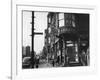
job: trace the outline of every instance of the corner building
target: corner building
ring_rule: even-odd
[[[83,19],[81,18],[84,18],[84,16],[87,21],[86,17],[87,18],[89,18],[89,15],[85,16],[80,14],[79,16],[79,14],[69,13],[62,13],[54,12],[50,12],[49,14],[48,12],[47,21],[48,25],[47,29],[48,33],[48,37],[44,38],[48,40],[48,48],[47,46],[48,52],[48,61],[52,60],[56,63],[63,66],[67,66],[70,63],[75,63],[73,62],[79,63],[80,61],[80,57],[83,46],[80,45],[84,44],[88,47],[84,47],[86,48],[86,51],[89,46],[89,24],[88,24],[84,26],[82,26],[82,23],[81,25]],[[84,25],[85,24],[83,20]]]

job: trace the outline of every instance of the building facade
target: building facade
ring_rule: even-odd
[[[89,46],[89,34],[88,32],[90,31],[85,31],[89,29],[85,28],[87,29],[80,29],[82,28],[80,24],[80,22],[82,19],[78,17],[84,17],[84,15],[80,16],[78,14],[70,13],[61,13],[55,12],[57,13],[51,12],[49,14],[48,12],[47,20],[48,26],[45,32],[46,32],[45,39],[45,43],[47,50],[48,57],[48,61],[52,60],[56,63],[61,65],[64,66],[68,65],[71,62],[79,62],[80,60],[80,56],[82,52],[82,48],[85,52]],[[85,45],[85,49],[84,46],[81,45],[83,44]],[[83,34],[82,32],[83,30]]]

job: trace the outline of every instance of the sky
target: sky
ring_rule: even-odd
[[[43,35],[35,35],[34,38],[34,52],[35,50],[36,54],[38,54],[42,51],[44,44],[44,31],[47,27],[47,16],[48,12],[35,12],[34,15],[35,16],[34,21],[35,24],[34,25],[35,31],[33,32],[43,32]],[[31,30],[32,26],[31,21],[32,23],[32,17],[31,19],[32,15],[32,12],[30,11],[23,11],[23,46],[30,46],[31,48],[31,35],[30,37],[31,33]]]

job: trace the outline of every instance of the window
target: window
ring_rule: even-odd
[[[75,21],[72,21],[72,27],[75,27]]]
[[[60,27],[64,26],[64,13],[59,13],[59,27]]]
[[[49,24],[51,21],[49,16],[48,21]]]
[[[65,25],[68,27],[75,27],[75,15],[74,14],[66,13],[65,16]]]
[[[75,16],[76,15],[72,14],[72,27],[75,27]]]
[[[51,28],[49,26],[48,31],[50,34],[51,32]]]
[[[48,39],[48,43],[50,43],[50,36]]]

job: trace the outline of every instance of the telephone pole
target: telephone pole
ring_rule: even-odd
[[[33,69],[35,64],[35,60],[34,47],[34,35],[43,35],[43,33],[41,32],[34,32],[35,28],[34,30],[34,11],[32,11],[32,31],[31,32],[32,36],[31,34],[32,40],[31,44],[32,42],[32,48],[31,59],[31,63]]]
[[[32,11],[32,28],[31,35],[32,33],[31,37],[32,35],[32,39],[31,42],[32,40],[31,44],[32,48],[31,59],[31,64],[33,69],[34,67],[35,62],[34,59],[34,33],[33,35],[34,31],[34,11]]]

